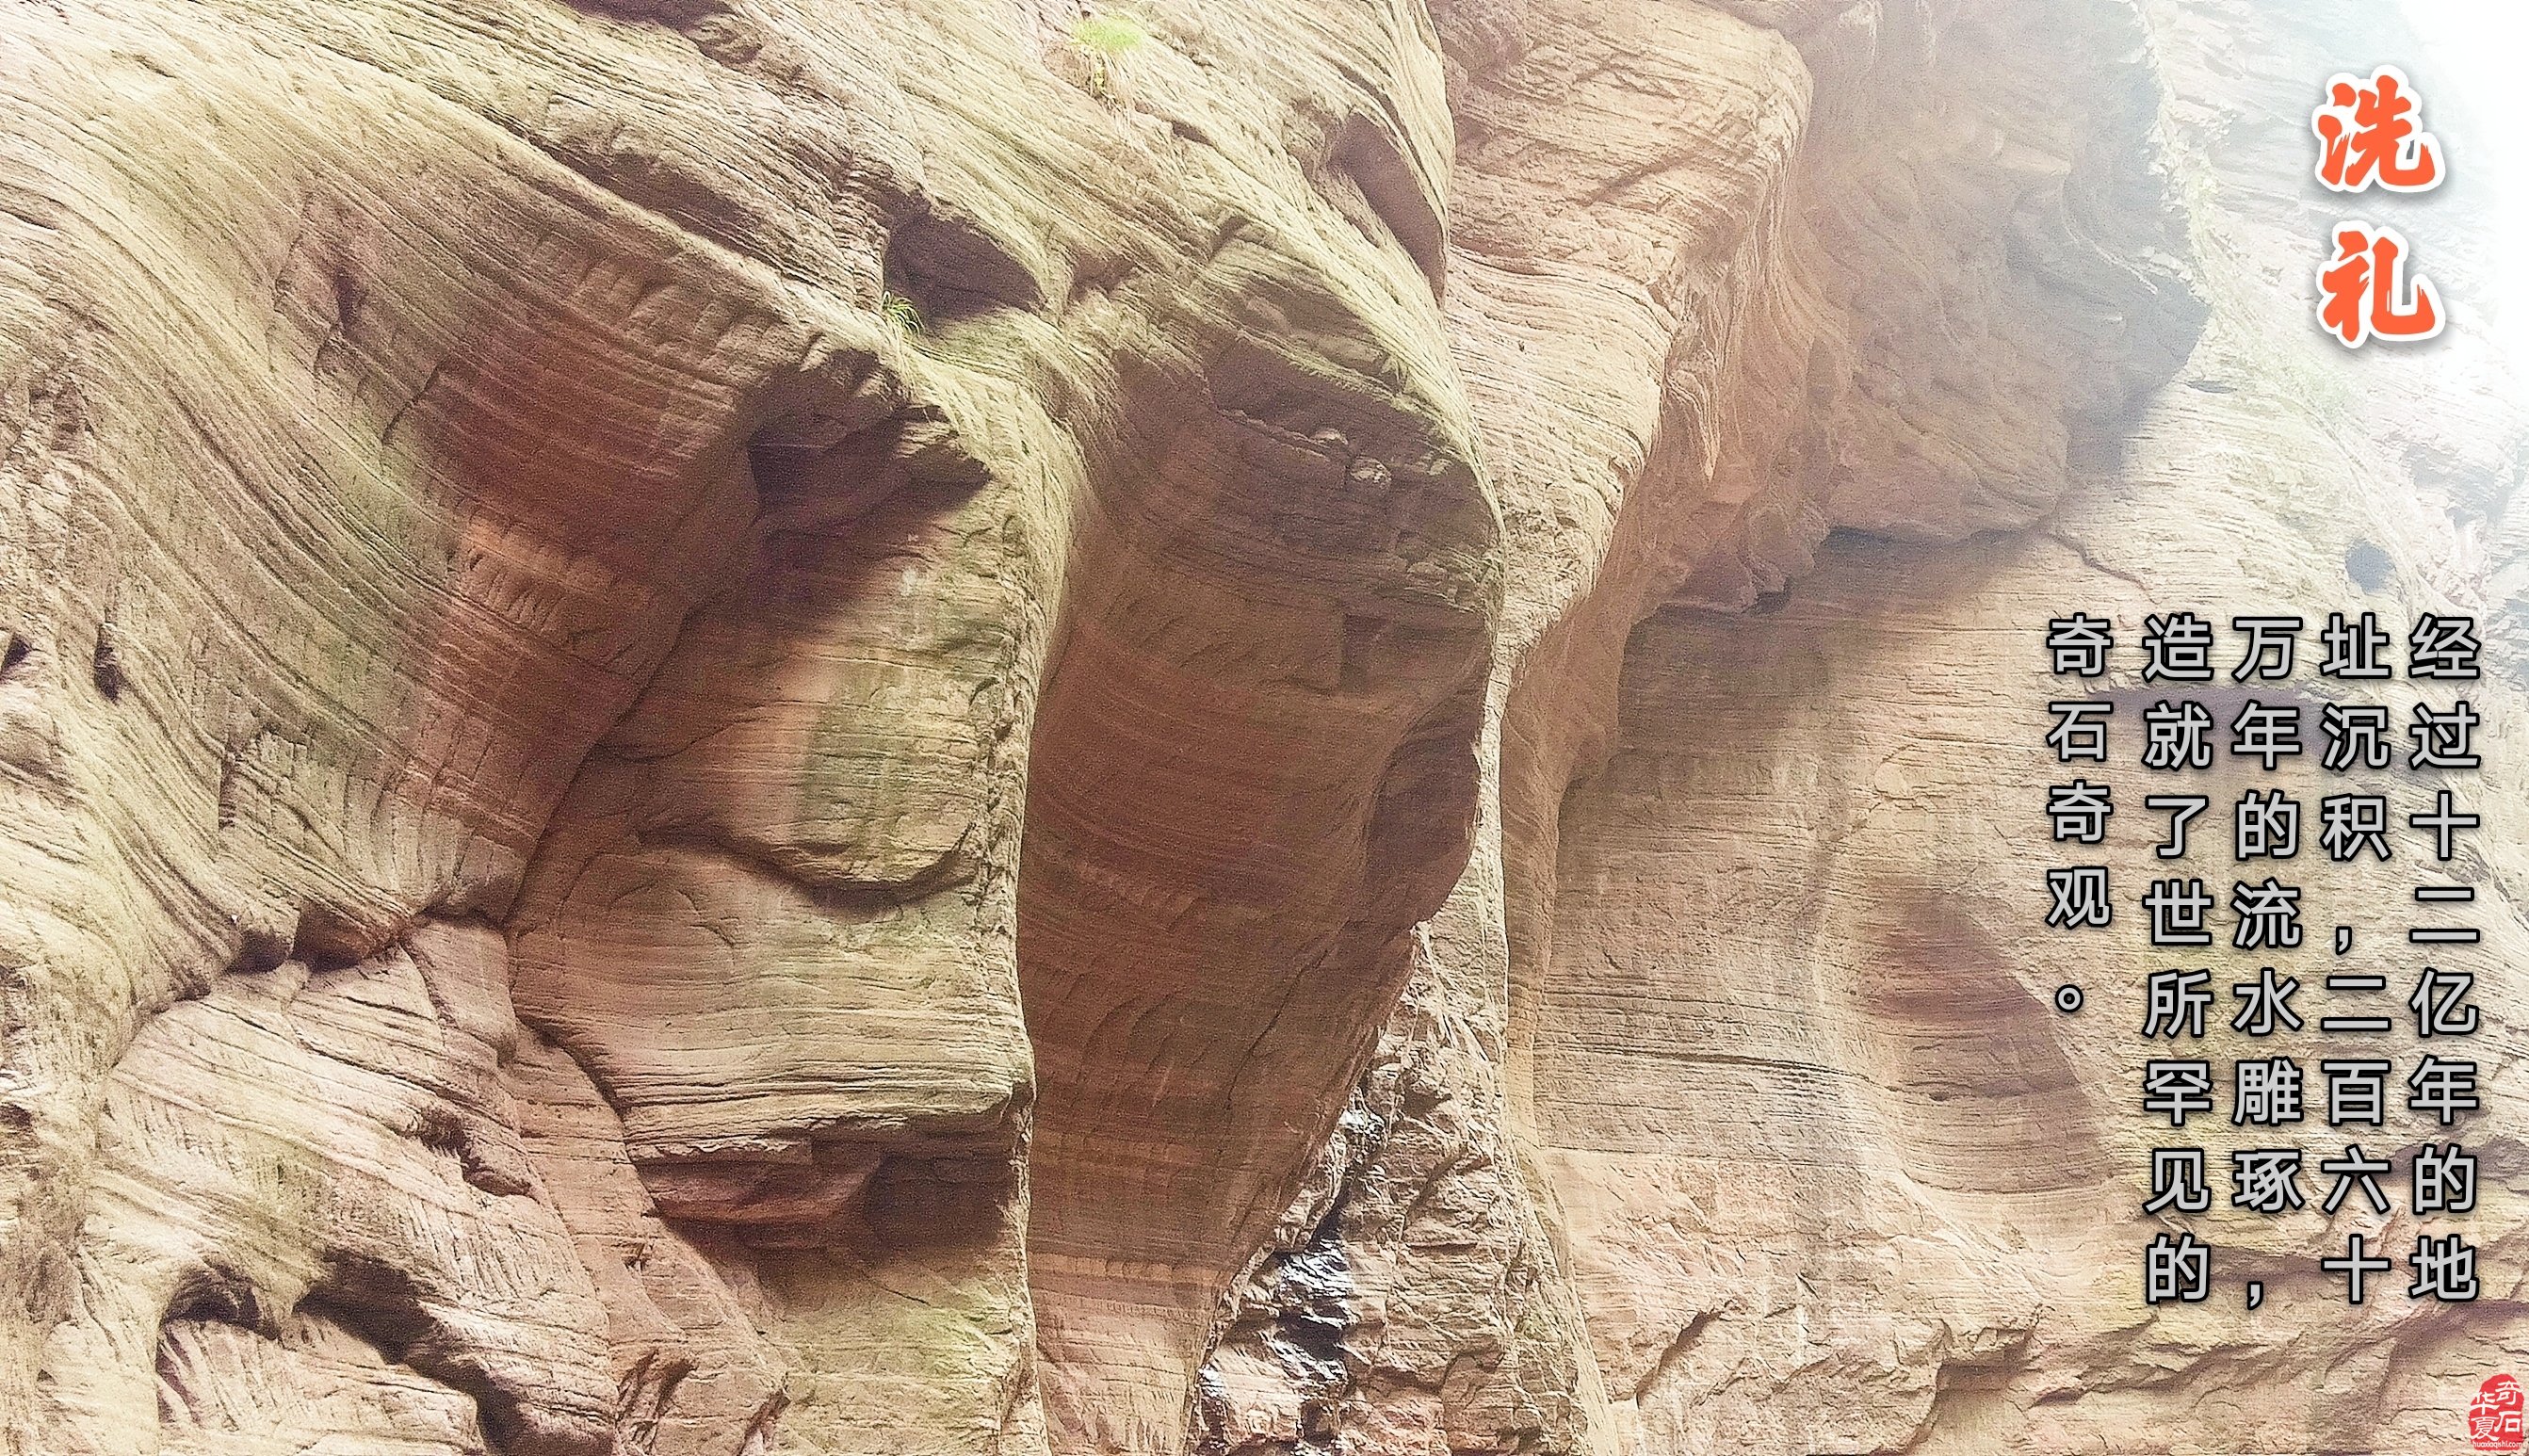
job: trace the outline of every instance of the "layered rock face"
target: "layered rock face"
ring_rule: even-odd
[[[0,19],[0,1453],[723,1453],[2066,1450],[2425,1449],[2481,1375],[2520,1351],[2516,1101],[2492,1073],[2480,1306],[2329,1309],[2310,1219],[2216,1228],[2283,1295],[2268,1312],[2142,1310],[2126,985],[2143,966],[2034,939],[2043,698],[2032,634],[2049,612],[2450,607],[2516,623],[2519,452],[2498,360],[2466,326],[2409,359],[2340,358],[2302,300],[2324,214],[2302,152],[2317,81],[2402,42],[2371,13],[2213,0],[1783,4],[1664,0],[1187,0],[1114,12],[956,0],[58,2]],[[2520,658],[2498,624],[2488,788],[2510,789]],[[2492,833],[2470,872],[2506,910],[2520,841]],[[2479,999],[2502,1021],[2516,924],[2490,935]],[[2458,227],[2433,273],[2456,297],[2493,259]],[[2102,1014],[2061,1019],[2042,997],[2077,977]]]

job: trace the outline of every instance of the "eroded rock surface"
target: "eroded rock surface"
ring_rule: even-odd
[[[330,1451],[536,1456],[2077,1450],[2182,1428],[2195,1449],[2420,1448],[2443,1439],[2478,1376],[2526,1349],[2511,1069],[2491,1065],[2479,1306],[2327,1311],[2310,1218],[2215,1228],[2270,1280],[2279,1310],[2145,1316],[2127,1285],[2139,1242],[2124,956],[2081,959],[2099,1016],[2046,1010],[2072,951],[2033,942],[2039,619],[2055,610],[2427,608],[2520,623],[2519,428],[2475,320],[2411,359],[2339,356],[2300,300],[2329,205],[2306,180],[2306,108],[2319,79],[2405,44],[2370,9],[2221,1],[1170,0],[1139,7],[826,0],[38,0],[0,14],[0,1453]],[[2497,627],[2488,786],[2515,787],[2520,648]],[[2453,297],[2495,265],[2482,235],[2417,224]],[[2508,912],[2521,841],[2493,833],[2467,871]],[[2503,1019],[2515,922],[2487,944],[2479,998]],[[2392,388],[2430,403],[2385,422],[2361,404]]]

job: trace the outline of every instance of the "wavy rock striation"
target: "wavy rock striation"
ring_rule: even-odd
[[[41,0],[0,22],[0,1413],[5,1456],[340,1450],[484,1456],[2076,1449],[2184,1409],[2210,1447],[2377,1443],[2380,1410],[2438,1412],[2487,1345],[2521,1349],[2515,1282],[2460,1320],[2148,1321],[2101,1275],[2129,1258],[2123,1051],[2049,1012],[1994,794],[2037,782],[2020,631],[2076,594],[2125,616],[2189,590],[2326,610],[2348,586],[2517,618],[2517,443],[2496,361],[2465,341],[2361,371],[2435,396],[2430,426],[2375,422],[2270,279],[2307,274],[2296,111],[2348,19],[2224,1],[1165,0],[1129,13],[966,0]],[[2318,1357],[2338,1375],[2302,1407],[2253,1401]],[[2517,1265],[2516,1206],[2487,1212],[2488,1268]],[[2228,48],[2274,29],[2292,58],[2240,77]]]

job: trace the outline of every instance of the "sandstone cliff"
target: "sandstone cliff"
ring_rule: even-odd
[[[770,1453],[2046,1451],[2423,1448],[2448,1439],[2477,1377],[2528,1353],[2516,1087],[2490,1063],[2483,1303],[2460,1313],[2325,1303],[2314,1221],[2216,1228],[2293,1299],[2149,1317],[2131,1292],[2140,1125],[2123,987],[2144,966],[2034,939],[2040,619],[2053,610],[2445,608],[2524,624],[2519,432],[2485,331],[2463,327],[2411,358],[2346,357],[2307,324],[2306,282],[2328,213],[2303,155],[2317,81],[2407,43],[2371,7],[2223,0],[1162,0],[1094,12],[1051,0],[24,0],[0,28],[0,1452],[766,1456]],[[2523,659],[2498,626],[2488,785],[2517,797]],[[2498,262],[2453,188],[2434,276],[2460,298]],[[2506,913],[2526,864],[2518,835],[2489,834],[2473,872]],[[2515,999],[2516,916],[2478,967],[2490,1017]],[[2086,1020],[2045,1007],[2063,979],[2098,990]]]

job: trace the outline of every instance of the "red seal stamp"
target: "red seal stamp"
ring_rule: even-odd
[[[2510,1374],[2501,1374],[2486,1378],[2469,1405],[2468,1429],[2472,1446],[2477,1451],[2512,1452],[2520,1450],[2524,1441],[2524,1394],[2522,1386]]]

